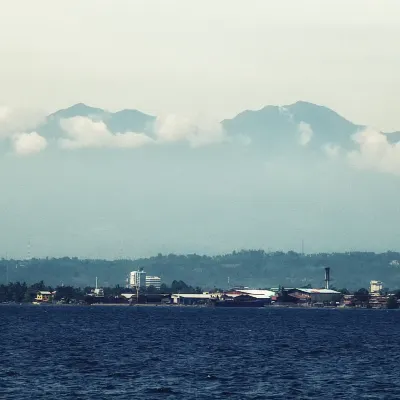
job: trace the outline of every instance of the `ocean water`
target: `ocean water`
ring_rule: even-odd
[[[132,307],[94,306],[90,307],[26,306],[0,306],[0,399],[86,399],[256,399],[400,399],[400,311],[302,309],[222,309],[179,307]]]

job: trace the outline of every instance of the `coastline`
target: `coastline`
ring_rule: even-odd
[[[23,306],[36,307],[84,307],[86,308],[91,307],[141,307],[176,308],[216,308],[208,305],[188,305],[166,304],[136,304],[132,305],[125,303],[105,303],[83,304],[70,304],[44,303],[40,304],[24,303],[0,303],[0,307],[19,307]],[[290,309],[313,310],[376,310],[392,310],[387,308],[378,308],[356,307],[339,307],[327,306],[323,307],[283,305],[266,305],[263,307],[248,307],[252,309]],[[243,307],[229,307],[229,309],[234,309],[238,308],[243,309],[248,309]],[[391,309],[394,310],[400,310],[400,309]]]

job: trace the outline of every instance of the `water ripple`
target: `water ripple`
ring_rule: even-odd
[[[312,399],[400,399],[400,379],[397,370],[400,357],[400,346],[396,333],[400,325],[398,312],[359,310],[354,311],[273,309],[216,309],[176,307],[0,307],[0,394],[6,399],[101,399],[105,398],[132,399],[279,399],[283,398]]]

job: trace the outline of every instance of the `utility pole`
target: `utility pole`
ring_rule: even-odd
[[[8,259],[8,255],[7,252],[5,256],[6,268],[6,283],[8,286],[9,282],[9,266]]]

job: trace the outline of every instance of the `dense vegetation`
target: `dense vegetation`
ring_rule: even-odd
[[[60,286],[54,287],[48,286],[42,281],[31,285],[19,282],[4,284],[0,285],[0,303],[9,302],[13,302],[20,303],[33,301],[38,291],[45,291],[56,292],[54,299],[57,301],[63,299],[80,301],[84,299],[85,294],[90,293],[92,287],[84,287],[84,288],[69,286]],[[194,288],[181,281],[173,281],[170,287],[165,284],[163,284],[160,290],[161,293],[201,293],[202,289],[198,287]],[[103,288],[105,297],[113,297],[118,296],[122,293],[126,293],[133,292],[129,289],[116,285],[117,286]],[[145,289],[141,289],[141,293],[154,293],[158,292],[156,288],[152,287]]]
[[[274,252],[268,253],[261,250],[246,250],[223,255],[209,256],[192,254],[186,255],[159,255],[145,259],[127,260],[88,260],[68,257],[60,258],[33,259],[28,261],[8,260],[0,260],[0,283],[15,282],[19,281],[32,284],[40,279],[53,286],[70,285],[77,287],[93,286],[97,275],[101,286],[108,287],[119,285],[123,287],[129,272],[142,266],[148,274],[160,276],[163,282],[169,282],[181,280],[206,289],[217,287],[225,288],[236,285],[241,285],[258,288],[282,286],[286,287],[303,286],[322,287],[324,278],[324,266],[331,266],[332,285],[338,288],[344,287],[353,290],[363,287],[368,288],[371,279],[383,280],[386,287],[393,289],[400,288],[400,253],[388,252],[379,254],[371,252],[327,253],[304,255],[294,252]]]
[[[5,285],[0,285],[0,304],[5,303],[26,303],[34,301],[38,291],[48,291],[53,292],[55,301],[70,304],[85,303],[89,299],[85,295],[91,292],[92,287],[79,288],[71,286],[58,286],[54,288],[50,286],[46,286],[43,281],[29,285],[18,282]],[[140,295],[150,295],[156,293],[168,294],[175,293],[201,293],[202,289],[199,287],[194,288],[181,281],[173,281],[170,287],[163,283],[159,291],[153,287],[146,288],[140,290]],[[353,292],[354,297],[352,303],[353,306],[369,307],[371,297],[367,289],[362,288]],[[137,292],[117,285],[114,287],[107,287],[103,288],[105,298],[112,299],[119,298],[122,293]],[[387,308],[393,309],[399,307],[400,290],[396,290],[393,294],[387,297],[386,304]],[[285,297],[284,292],[279,292],[282,301],[289,301]],[[343,294],[351,293],[346,289],[340,289]],[[387,295],[386,292],[381,294]]]

